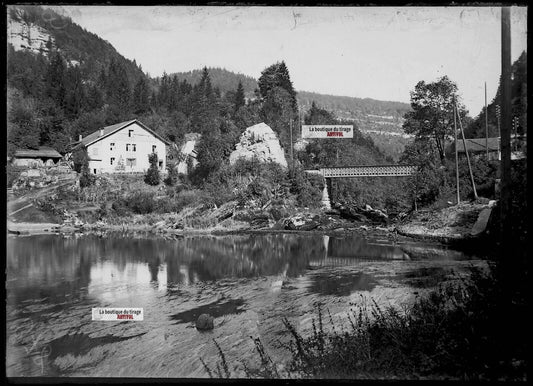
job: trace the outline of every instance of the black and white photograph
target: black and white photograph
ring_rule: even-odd
[[[527,7],[526,3],[423,6],[260,5],[241,3],[194,5],[152,5],[21,3],[4,4],[6,54],[5,67],[6,126],[5,375],[10,382],[79,382],[132,379],[150,383],[165,380],[390,380],[528,381],[529,297],[527,178]]]

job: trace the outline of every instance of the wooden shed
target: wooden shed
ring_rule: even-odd
[[[16,166],[35,167],[52,166],[56,164],[62,157],[62,155],[52,148],[48,147],[40,147],[37,149],[20,149],[16,150],[14,155],[12,159],[12,164]]]

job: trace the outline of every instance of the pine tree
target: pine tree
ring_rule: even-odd
[[[148,86],[146,80],[143,75],[138,81],[134,88],[133,97],[133,110],[135,114],[142,114],[148,111],[150,107],[149,102],[149,91]]]
[[[131,91],[127,73],[123,65],[114,59],[112,59],[109,66],[106,82],[107,102],[111,106],[111,110],[117,115],[113,119],[123,119],[127,117],[129,113],[131,105]]]
[[[204,67],[200,82],[193,87],[191,98],[191,126],[193,131],[204,133],[208,133],[214,131],[217,127],[217,122],[218,112],[216,95],[212,87],[210,77],[207,68]]]
[[[239,81],[235,94],[235,111],[237,111],[240,107],[245,106],[245,98],[244,89],[241,81]]]
[[[85,90],[82,81],[82,75],[80,70],[78,66],[74,66],[74,67],[67,69],[66,78],[65,85],[66,83],[65,110],[65,114],[69,117],[77,116],[80,112],[84,103],[87,100]]]
[[[169,77],[166,72],[164,72],[162,77],[157,99],[157,106],[159,109],[168,107],[169,98],[170,94],[170,82]]]
[[[287,66],[284,61],[272,65],[263,70],[259,79],[258,82],[260,94],[263,99],[267,99],[269,94],[274,88],[279,87],[285,90],[290,96],[291,102],[291,106],[296,113],[297,109],[296,91],[294,90]]]
[[[66,65],[64,60],[59,52],[55,51],[48,67],[48,71],[46,77],[46,93],[57,106],[63,107],[65,100],[65,81]]]
[[[102,107],[104,103],[104,95],[100,89],[97,85],[93,85],[88,87],[87,93],[85,101],[85,108],[89,111],[96,109],[98,109]]]

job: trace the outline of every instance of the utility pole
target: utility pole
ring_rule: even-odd
[[[485,117],[486,145],[486,158],[488,162],[489,157],[488,142],[488,119],[487,100],[487,86],[485,81]]]
[[[461,119],[458,113],[457,107],[455,104],[455,109],[457,116],[458,121],[459,119],[459,124],[462,136],[462,139],[464,147],[468,165],[471,182],[475,199],[477,200],[478,198],[474,180],[471,165],[468,151],[466,143]]]
[[[510,15],[510,7],[502,7],[501,12],[501,40],[502,44],[501,59],[502,76],[501,99],[501,137],[500,141],[501,151],[500,174],[501,178],[500,205],[500,220],[502,240],[505,245],[507,243],[510,232],[511,186],[511,153],[510,142],[511,120],[511,38]]]
[[[456,186],[457,200],[457,204],[461,203],[460,202],[459,179],[458,160],[458,150],[457,146],[458,142],[457,133],[457,125],[456,121],[455,104],[455,95],[454,97],[454,127],[455,147],[455,158],[456,178]]]

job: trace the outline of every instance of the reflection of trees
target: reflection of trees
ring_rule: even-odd
[[[86,291],[91,279],[91,268],[99,259],[111,262],[120,270],[124,270],[127,263],[140,263],[148,266],[152,282],[157,283],[160,264],[166,264],[167,284],[185,284],[199,280],[214,280],[231,277],[244,278],[278,275],[286,270],[286,275],[292,277],[303,274],[311,262],[320,262],[326,257],[339,257],[392,258],[403,252],[396,247],[371,245],[361,238],[355,236],[348,239],[329,238],[315,235],[295,235],[291,234],[187,237],[175,240],[132,237],[127,235],[109,233],[103,237],[95,235],[67,238],[55,235],[45,235],[20,238],[9,238],[7,244],[7,287],[9,298],[22,299],[47,296],[63,298],[68,294],[74,298]]]
[[[276,275],[281,273],[286,265],[290,265],[286,275],[292,276],[302,273],[305,269],[309,260],[324,255],[324,249],[321,238],[289,235],[248,235],[250,236],[227,237],[191,238],[180,241],[180,247],[179,260],[188,265],[190,270],[196,272],[200,280],[213,280],[225,277],[252,277],[266,275]],[[169,272],[169,281],[178,275],[171,272],[176,265],[167,260],[167,272]]]
[[[196,277],[200,280],[213,280],[229,277],[251,277],[280,274],[288,264],[287,275],[294,276],[303,273],[310,260],[323,259],[325,252],[322,237],[280,234],[281,235],[255,235],[218,237],[212,236],[193,237],[174,240],[168,240],[153,238],[133,238],[118,234],[109,234],[104,237],[90,235],[74,238],[66,238],[55,235],[47,235],[8,239],[7,270],[8,278],[17,278],[16,284],[7,287],[9,291],[24,295],[19,291],[30,292],[23,296],[42,297],[43,291],[60,296],[88,287],[90,280],[90,268],[100,260],[110,261],[120,270],[124,270],[127,263],[137,262],[146,264],[150,272],[152,281],[156,282],[160,264],[167,263],[167,282],[180,284],[187,280],[192,283]],[[23,283],[18,290],[14,287]]]
[[[159,257],[157,256],[153,256],[150,258],[148,258],[148,263],[147,263],[150,274],[151,279],[149,280],[152,282],[157,282],[158,280],[158,275],[159,269],[161,262]]]

